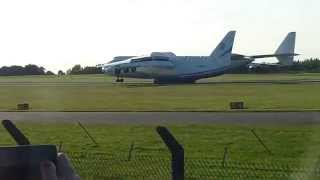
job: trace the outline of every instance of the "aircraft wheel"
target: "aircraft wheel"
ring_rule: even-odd
[[[124,79],[116,79],[116,82],[124,82]]]

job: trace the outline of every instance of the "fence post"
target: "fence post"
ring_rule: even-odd
[[[168,148],[171,154],[171,166],[172,180],[184,180],[184,150],[183,148],[174,137],[167,128],[158,126],[156,129],[161,138]]]
[[[98,145],[97,141],[92,137],[94,136],[91,136],[91,135],[85,127],[78,121],[78,124],[83,130],[86,134],[91,140],[95,145],[95,146],[99,146]]]
[[[63,141],[60,141],[58,148],[58,152],[62,152]]]
[[[269,154],[269,155],[273,155],[269,148],[268,148],[262,140],[257,134],[254,129],[251,129],[252,134],[257,138],[259,142],[265,149]]]
[[[30,141],[28,139],[15,125],[12,121],[8,120],[4,120],[3,119],[2,124],[4,127],[14,139],[17,144],[20,145],[30,145]]]
[[[132,142],[129,149],[128,154],[128,161],[130,161],[132,156],[132,153],[134,149],[134,146],[135,144],[133,140]]]
[[[225,167],[228,154],[228,149],[227,145],[224,149],[223,161],[222,163],[223,169]]]

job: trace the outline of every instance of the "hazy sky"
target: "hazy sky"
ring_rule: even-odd
[[[208,55],[222,38],[230,30],[237,30],[234,52],[249,55],[269,53],[273,53],[288,32],[297,30],[297,39],[296,52],[304,55],[298,58],[303,59],[307,57],[320,57],[319,45],[320,39],[320,14],[319,10],[320,1],[316,0],[204,0],[87,0],[54,0],[50,1],[44,0],[12,0],[8,1],[0,1],[0,66],[17,64],[22,65],[31,63],[41,65],[50,70],[69,69],[73,64],[94,65],[110,61],[114,55],[137,55],[146,54],[153,51],[172,51],[178,55]]]

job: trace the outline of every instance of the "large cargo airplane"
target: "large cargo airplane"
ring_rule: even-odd
[[[291,65],[293,62],[293,57],[298,55],[294,53],[295,41],[295,32],[289,33],[285,40],[281,44],[275,54],[265,55],[248,56],[237,54],[232,54],[233,47],[236,31],[230,31],[217,46],[209,56],[177,56],[171,52],[154,52],[146,56],[119,56],[114,58],[111,62],[101,65],[103,72],[110,75],[117,77],[116,82],[123,82],[123,77],[135,78],[154,79],[154,83],[160,84],[177,83],[193,83],[197,80],[221,75],[226,73],[227,71],[247,65],[252,64],[254,60],[258,58],[275,57],[279,59],[279,65]]]

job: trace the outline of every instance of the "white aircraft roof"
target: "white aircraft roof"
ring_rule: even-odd
[[[153,52],[150,54],[151,57],[156,56],[163,56],[168,57],[177,56],[172,52]]]

